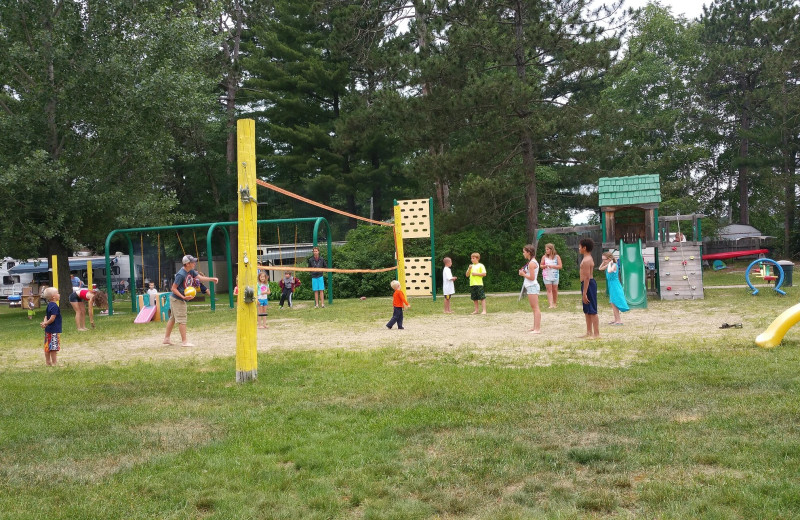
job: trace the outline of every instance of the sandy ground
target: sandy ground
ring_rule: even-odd
[[[533,316],[528,312],[489,313],[485,316],[464,314],[406,315],[406,330],[386,330],[385,320],[355,323],[326,322],[323,328],[317,322],[313,334],[308,333],[309,324],[292,317],[270,317],[268,329],[258,330],[258,351],[263,354],[291,351],[394,349],[402,359],[420,363],[445,359],[466,364],[493,364],[517,367],[550,365],[556,363],[576,363],[601,366],[624,366],[647,359],[655,348],[690,344],[700,348],[717,348],[727,344],[751,344],[764,325],[752,321],[744,312],[740,314],[698,300],[677,305],[654,305],[645,310],[635,310],[623,315],[625,326],[611,326],[607,324],[613,317],[607,309],[600,309],[601,338],[597,340],[578,339],[585,330],[584,316],[574,303],[566,302],[557,310],[543,309],[542,335],[529,334]],[[188,335],[195,347],[180,347],[177,327],[173,334],[174,346],[162,345],[164,324],[149,326],[133,339],[118,340],[112,345],[99,346],[91,341],[81,342],[81,335],[70,334],[60,356],[60,364],[107,364],[180,359],[185,360],[235,356],[235,325],[205,328],[198,316],[190,313]],[[41,353],[30,349],[13,349],[4,353],[0,368],[27,368],[42,365]],[[744,323],[743,329],[719,330],[720,323]],[[314,311],[296,308],[297,313]]]

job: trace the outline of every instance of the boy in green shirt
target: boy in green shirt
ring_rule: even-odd
[[[476,252],[471,254],[471,261],[472,263],[466,272],[466,276],[469,277],[470,282],[471,298],[474,304],[474,311],[472,314],[479,314],[479,301],[482,302],[482,310],[481,314],[487,314],[484,288],[483,283],[483,279],[486,275],[486,269],[484,265],[480,263],[480,254]]]

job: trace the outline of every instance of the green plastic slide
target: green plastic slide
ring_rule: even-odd
[[[620,241],[620,257],[622,282],[625,296],[630,308],[647,308],[646,287],[646,276],[645,265],[642,254],[641,239],[635,243],[625,244],[627,243]]]

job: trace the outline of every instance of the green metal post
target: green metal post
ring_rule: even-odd
[[[119,232],[123,233],[128,243],[129,257],[131,260],[131,273],[135,274],[133,264],[133,245],[131,240],[127,233],[123,232],[126,230],[113,230],[107,237],[105,245],[106,286],[108,297],[109,315],[113,315],[113,291],[111,277],[110,250],[110,242],[112,237]],[[132,312],[136,312],[136,303],[134,298],[132,296]],[[130,288],[136,287],[131,283]]]
[[[701,219],[696,217],[697,221],[696,234],[696,239],[700,244],[699,248],[699,252],[701,260],[701,266],[700,270],[701,276],[701,283],[703,282],[703,278],[702,259],[703,251],[701,225]]]
[[[233,282],[230,243],[230,238],[228,230],[226,226],[222,226],[221,228],[225,236],[225,251],[229,289],[228,291],[230,308],[234,308],[233,291]],[[206,240],[207,244],[208,264],[208,277],[214,277],[213,261],[212,238],[213,232],[220,223],[215,223],[209,227]],[[215,310],[216,290],[216,284],[210,281],[211,311]]]
[[[605,212],[601,211],[601,219],[600,217],[601,223],[601,249],[602,247],[602,243],[604,243],[608,241],[606,237],[606,217]]]

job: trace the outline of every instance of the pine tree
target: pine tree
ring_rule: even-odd
[[[735,182],[737,189],[738,219],[741,224],[750,224],[750,201],[757,173],[762,172],[770,152],[764,147],[767,131],[765,113],[765,66],[773,51],[771,21],[781,6],[781,0],[718,0],[704,8],[700,41],[704,50],[696,79],[697,89],[708,109],[709,118],[705,123],[708,131],[716,133],[721,138],[714,144],[723,151],[719,158],[727,163],[722,166],[729,172],[735,172]]]

